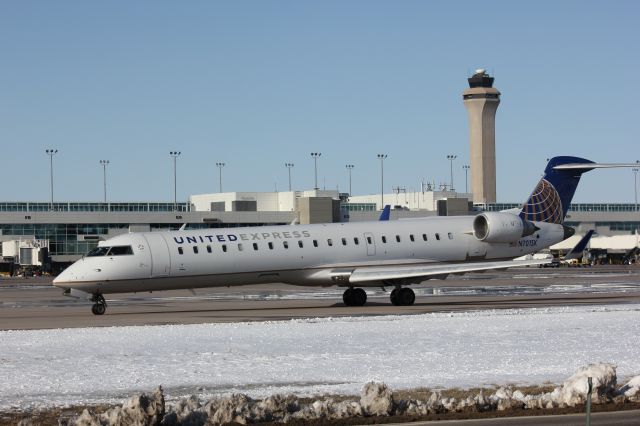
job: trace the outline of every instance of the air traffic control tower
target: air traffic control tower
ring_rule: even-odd
[[[492,87],[494,78],[488,75],[484,69],[479,69],[468,80],[470,88],[463,92],[463,101],[468,111],[470,138],[471,190],[474,203],[496,203],[496,168],[495,145],[495,116],[500,100],[500,92]]]

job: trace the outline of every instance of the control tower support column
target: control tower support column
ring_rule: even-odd
[[[468,80],[470,88],[463,92],[463,101],[468,111],[470,138],[471,188],[474,203],[496,203],[496,167],[495,144],[495,116],[500,100],[500,92],[492,87],[494,78],[489,76],[484,69],[479,69]]]

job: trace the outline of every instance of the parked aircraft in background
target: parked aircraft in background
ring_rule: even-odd
[[[570,249],[564,256],[560,255],[557,259],[550,253],[537,253],[524,256],[517,258],[517,260],[544,259],[549,259],[550,263],[545,264],[540,266],[549,267],[558,267],[562,264],[569,264],[573,261],[577,261],[583,257],[583,253],[595,231],[590,229],[578,242],[575,246]]]
[[[54,285],[64,289],[66,293],[87,292],[94,304],[91,311],[99,316],[106,311],[105,294],[270,283],[277,282],[308,286],[344,286],[343,302],[349,306],[360,306],[366,303],[367,295],[363,287],[391,287],[390,300],[393,305],[412,305],[416,297],[410,285],[453,274],[544,263],[548,260],[513,261],[516,257],[535,252],[566,239],[574,233],[573,229],[562,224],[582,173],[600,167],[614,167],[575,157],[555,157],[549,161],[542,179],[519,211],[486,212],[473,216],[435,217],[388,221],[384,215],[377,221],[366,222],[235,228],[219,228],[124,234],[99,243],[98,247],[76,262],[54,280]]]
[[[586,248],[591,238],[595,231],[590,229],[580,240],[565,256],[561,258],[561,261],[565,261],[578,260],[582,259],[584,251]]]

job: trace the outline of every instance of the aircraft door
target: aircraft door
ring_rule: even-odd
[[[151,269],[151,277],[160,277],[169,276],[171,262],[168,245],[161,233],[151,233],[147,234],[144,234],[150,248],[152,268]]]
[[[365,242],[367,249],[367,254],[368,256],[372,256],[376,254],[375,239],[373,234],[369,232],[365,232],[364,234]]]

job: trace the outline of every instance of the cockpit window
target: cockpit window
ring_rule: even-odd
[[[110,249],[108,254],[109,256],[128,255],[133,255],[133,251],[131,246],[115,246]]]
[[[93,249],[87,253],[88,258],[89,257],[98,256],[106,256],[107,253],[110,247],[101,246]]]

